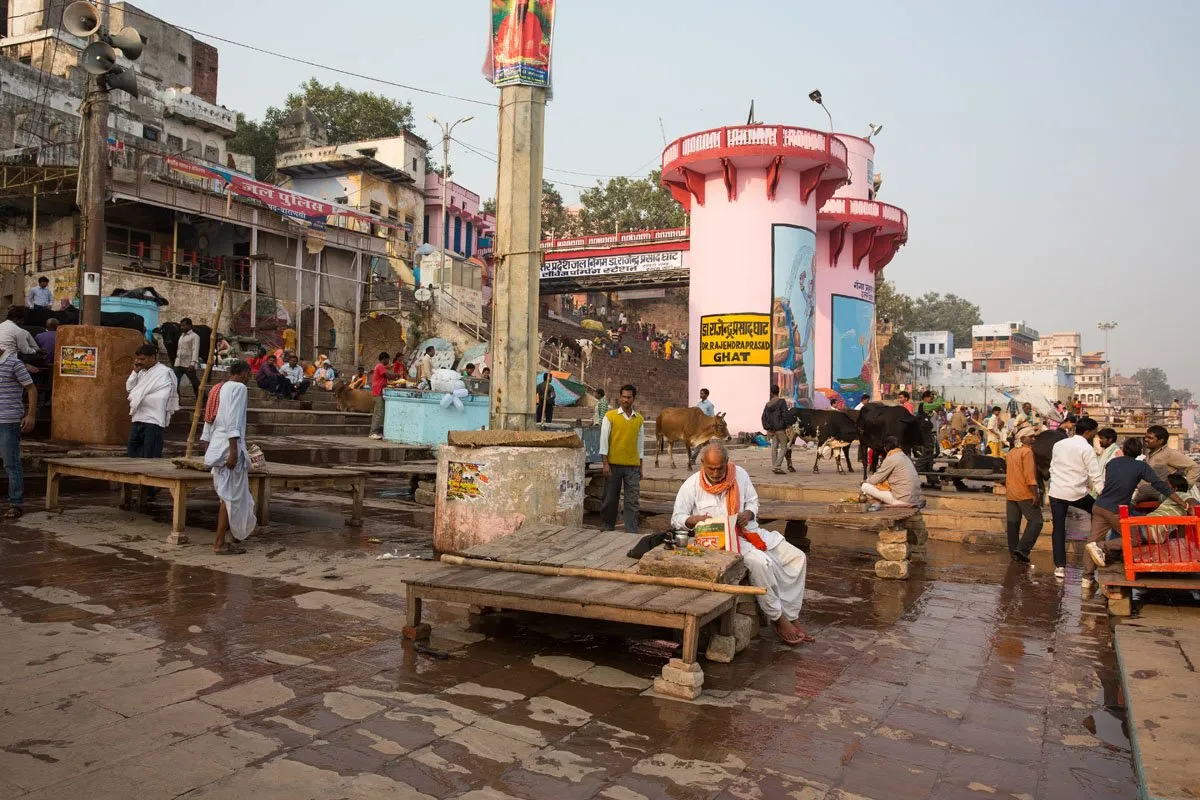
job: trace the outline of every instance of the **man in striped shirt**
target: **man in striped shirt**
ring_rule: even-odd
[[[37,401],[37,390],[27,369],[14,353],[10,354],[0,350],[0,448],[8,481],[8,508],[3,516],[7,519],[17,519],[23,514],[23,470],[21,460],[21,434],[30,432],[34,426]]]

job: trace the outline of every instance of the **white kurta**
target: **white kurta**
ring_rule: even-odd
[[[780,533],[758,527],[757,519],[759,508],[758,496],[745,469],[735,466],[740,498],[740,511],[749,510],[754,513],[756,519],[744,527],[758,534],[769,549],[760,551],[744,538],[739,537],[741,553],[747,566],[752,584],[767,589],[766,594],[757,597],[758,603],[771,622],[784,615],[791,622],[798,617],[803,603],[806,579],[806,556],[802,551],[787,542]],[[725,493],[718,495],[710,494],[700,486],[701,472],[696,472],[685,481],[677,494],[672,519],[673,529],[684,530],[687,517],[698,514],[713,517],[726,517]]]
[[[126,383],[132,421],[152,424],[165,428],[169,426],[171,415],[179,410],[178,393],[178,379],[170,368],[162,364],[156,364],[148,369],[132,372]]]
[[[213,423],[205,426],[202,439],[208,442],[204,464],[211,469],[216,492],[227,509],[231,534],[238,542],[248,537],[256,525],[255,508],[248,481],[249,463],[245,440],[248,391],[244,384],[234,381],[226,381],[221,385],[217,415]],[[237,466],[231,470],[225,463],[233,438],[237,439],[238,457]]]

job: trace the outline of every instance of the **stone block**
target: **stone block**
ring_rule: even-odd
[[[736,641],[734,636],[713,635],[710,640],[705,655],[708,660],[721,663],[731,663],[736,653]]]
[[[677,658],[671,658],[666,666],[683,672],[696,673],[702,674],[702,668],[698,663],[694,662],[689,663]]]
[[[877,551],[886,561],[902,561],[907,560],[909,553],[909,545],[906,543],[899,543],[895,544],[880,542],[875,546]]]
[[[881,560],[876,562],[875,567],[875,572],[877,577],[887,579],[907,579],[909,574],[909,561],[895,561]]]
[[[910,545],[925,545],[929,537],[928,531],[923,527],[919,530],[911,530],[907,531],[907,540]]]
[[[730,582],[729,576],[743,561],[739,554],[726,551],[710,550],[700,555],[691,554],[690,551],[667,550],[660,546],[643,556],[638,563],[639,574],[666,577],[677,577],[703,581]]]
[[[923,544],[917,545],[909,545],[909,561],[919,561],[923,562],[927,561],[927,545]]]
[[[659,678],[654,681],[653,688],[656,693],[664,696],[677,698],[687,700],[694,700],[701,694],[702,688],[699,686],[686,686],[674,683]]]
[[[419,488],[414,491],[414,501],[418,504],[429,506],[433,506],[436,504],[434,492],[429,490]]]
[[[602,500],[598,498],[588,496],[584,498],[584,510],[590,512],[597,513],[601,510]]]
[[[899,544],[908,542],[909,532],[905,530],[881,530],[878,535],[879,541],[886,544]]]
[[[1006,496],[1006,486],[1001,483],[997,483],[993,485],[992,492],[995,496],[996,495]]]
[[[689,672],[676,669],[666,665],[662,670],[661,680],[681,686],[698,688],[702,686],[704,681],[704,676],[702,672]]]
[[[738,614],[742,614],[750,616],[755,616],[758,612],[758,603],[754,596],[740,596],[736,605],[736,610]]]
[[[736,652],[740,652],[746,648],[757,633],[759,625],[757,615],[753,617],[737,614],[734,620],[734,635]]]

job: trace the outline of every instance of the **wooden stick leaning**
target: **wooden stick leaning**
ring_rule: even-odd
[[[443,554],[439,559],[443,563],[503,571],[550,576],[595,578],[623,582],[703,590],[742,595],[763,595],[767,591],[759,586],[724,584],[693,579],[644,575],[637,573],[609,571],[586,568],[554,567],[482,560],[447,554]]]
[[[216,312],[210,336],[210,346],[205,369],[200,381],[187,440],[185,457],[190,458],[193,452],[198,423],[202,415],[204,406],[204,396],[215,360],[216,348],[216,338],[220,324],[226,287],[225,281],[222,280],[219,285],[219,294]]]

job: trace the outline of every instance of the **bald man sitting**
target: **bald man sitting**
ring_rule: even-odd
[[[752,584],[767,591],[756,598],[775,632],[789,646],[812,640],[796,624],[803,602],[806,578],[806,555],[790,544],[777,532],[759,528],[757,521],[759,506],[758,497],[746,471],[730,462],[725,445],[714,441],[704,447],[700,454],[701,469],[686,480],[677,494],[671,525],[676,530],[691,530],[704,519],[736,516],[740,552],[747,566]]]

